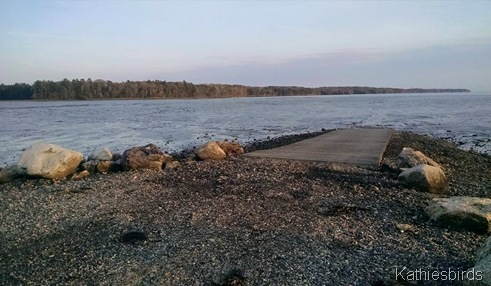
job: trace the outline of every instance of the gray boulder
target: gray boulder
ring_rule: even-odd
[[[45,142],[41,142],[32,145],[24,151],[18,163],[18,167],[24,170],[29,176],[38,176],[49,179],[62,179],[69,175],[74,173],[83,159],[83,155],[81,153],[63,148],[59,146]]]
[[[426,156],[421,152],[408,147],[404,147],[400,154],[398,156],[397,163],[397,167],[400,168],[409,168],[414,167],[421,164],[424,164],[432,166],[441,168],[443,169],[440,165],[430,158]]]
[[[410,168],[401,173],[398,177],[401,182],[408,186],[420,191],[434,193],[443,193],[447,191],[448,187],[448,180],[445,174],[441,168],[423,164]]]
[[[25,175],[26,175],[26,171],[20,168],[16,165],[9,165],[7,166],[6,166],[0,170],[0,183],[6,183],[14,180]]]
[[[152,144],[148,144],[148,145],[125,150],[119,162],[123,170],[151,169],[161,171],[164,163],[167,158],[164,154],[156,145]]]
[[[426,209],[426,212],[431,220],[442,222],[440,223],[462,229],[466,229],[478,233],[486,233],[491,231],[491,199],[487,198],[469,197],[451,197],[449,198],[434,198]]]
[[[113,157],[113,155],[109,149],[107,148],[103,148],[93,151],[88,157],[88,161],[97,161],[95,162],[102,161],[112,161]]]
[[[491,236],[486,241],[484,245],[477,251],[477,260],[476,265],[472,268],[467,271],[472,272],[476,274],[474,279],[465,281],[463,285],[482,285],[491,286]]]
[[[195,153],[199,160],[220,160],[225,158],[226,157],[226,153],[224,151],[217,142],[213,141],[212,141],[205,144],[198,148],[198,149]]]
[[[82,170],[86,170],[90,173],[96,173],[96,170],[98,162],[94,161],[88,161],[83,163],[82,162],[81,167],[84,169]]]

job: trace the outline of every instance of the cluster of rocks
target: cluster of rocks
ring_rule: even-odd
[[[76,151],[65,149],[59,146],[45,142],[41,142],[32,145],[24,151],[17,164],[7,166],[0,170],[0,183],[8,182],[18,178],[26,176],[57,180],[68,178],[75,180],[81,179],[91,174],[125,171],[143,169],[149,169],[159,171],[166,169],[173,169],[179,167],[180,163],[170,155],[163,152],[156,145],[152,144],[132,148],[127,150],[122,154],[114,154],[107,148],[96,150],[90,154],[86,161],[81,153]],[[245,149],[239,144],[235,142],[221,141],[211,141],[200,147],[195,153],[195,158],[199,160],[220,160],[229,156],[243,154]]]
[[[426,212],[430,219],[441,224],[482,234],[491,233],[491,199],[487,198],[459,196],[452,197],[439,197],[433,198],[427,207]],[[439,164],[419,151],[414,150],[410,148],[403,148],[398,158],[397,165],[402,172],[398,176],[399,180],[404,184],[417,190],[436,194],[443,195],[448,191],[449,183],[443,167]],[[473,270],[482,273],[483,280],[477,281],[480,285],[491,285],[491,237],[489,237],[485,245],[478,251],[477,262]],[[473,285],[473,281],[468,281],[467,285]]]

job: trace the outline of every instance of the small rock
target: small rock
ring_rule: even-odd
[[[180,163],[177,161],[173,161],[165,163],[165,170],[175,169],[179,167],[180,167]]]
[[[117,161],[121,159],[122,157],[122,155],[118,153],[113,153],[111,161]]]
[[[469,197],[451,197],[449,198],[434,198],[426,209],[426,212],[431,219],[456,228],[465,229],[479,233],[486,233],[491,231],[491,199],[487,198]]]
[[[215,141],[211,141],[201,146],[195,153],[197,157],[201,160],[220,160],[225,158],[226,154],[222,148]]]
[[[84,171],[74,174],[71,179],[74,180],[80,180],[90,175],[89,171],[88,170],[84,170]]]
[[[239,155],[244,153],[244,149],[239,143],[235,142],[222,141],[219,141],[216,143],[220,146],[227,156],[235,155]]]
[[[96,150],[89,155],[88,157],[88,161],[97,161],[95,162],[102,161],[112,161],[113,157],[112,153],[111,152],[108,148],[102,148],[104,149],[100,149]]]
[[[399,174],[398,179],[408,186],[416,189],[420,191],[434,193],[443,193],[447,191],[448,187],[448,181],[442,169],[440,168],[424,164],[422,164],[417,166],[410,168]]]
[[[443,169],[441,166],[430,158],[424,155],[422,152],[411,149],[413,148],[405,147],[398,156],[397,165],[398,168],[409,168],[414,167],[418,165],[423,164],[429,165],[434,167],[438,167]]]
[[[96,168],[97,173],[106,173],[110,171],[111,171],[112,167],[115,163],[112,161],[101,161],[97,163]]]
[[[415,231],[415,227],[413,225],[409,224],[403,224],[397,223],[396,226],[396,228],[400,230],[402,232],[413,232]]]
[[[82,163],[82,165],[81,165],[83,169],[88,171],[89,173],[93,173],[92,174],[97,172],[97,164],[99,164],[95,161],[89,161]]]

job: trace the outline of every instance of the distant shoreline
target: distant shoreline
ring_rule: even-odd
[[[137,81],[115,82],[101,80],[65,79],[61,81],[37,81],[32,84],[20,83],[9,85],[0,84],[0,100],[109,100],[116,99],[120,100],[137,99],[184,99],[217,98],[265,97],[286,96],[346,95],[361,94],[385,94],[418,93],[439,93],[472,92],[468,89],[441,89],[435,88],[431,89],[413,88],[406,89],[400,88],[355,86],[308,87],[292,86],[252,86],[225,84],[195,84],[184,81],[180,82],[154,81]]]

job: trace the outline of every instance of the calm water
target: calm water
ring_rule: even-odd
[[[48,102],[20,101],[12,102],[0,101],[0,165],[16,161],[21,154],[21,150],[38,141],[47,141],[88,154],[96,147],[108,147],[114,151],[121,152],[130,147],[152,143],[169,152],[200,144],[211,139],[237,138],[242,143],[281,135],[335,128],[349,128],[365,126],[381,126],[424,133],[461,142],[463,149],[473,148],[481,152],[491,153],[491,93],[451,93],[447,94],[364,95],[320,96],[178,100],[143,100],[127,101],[119,100],[97,101],[52,101]]]

